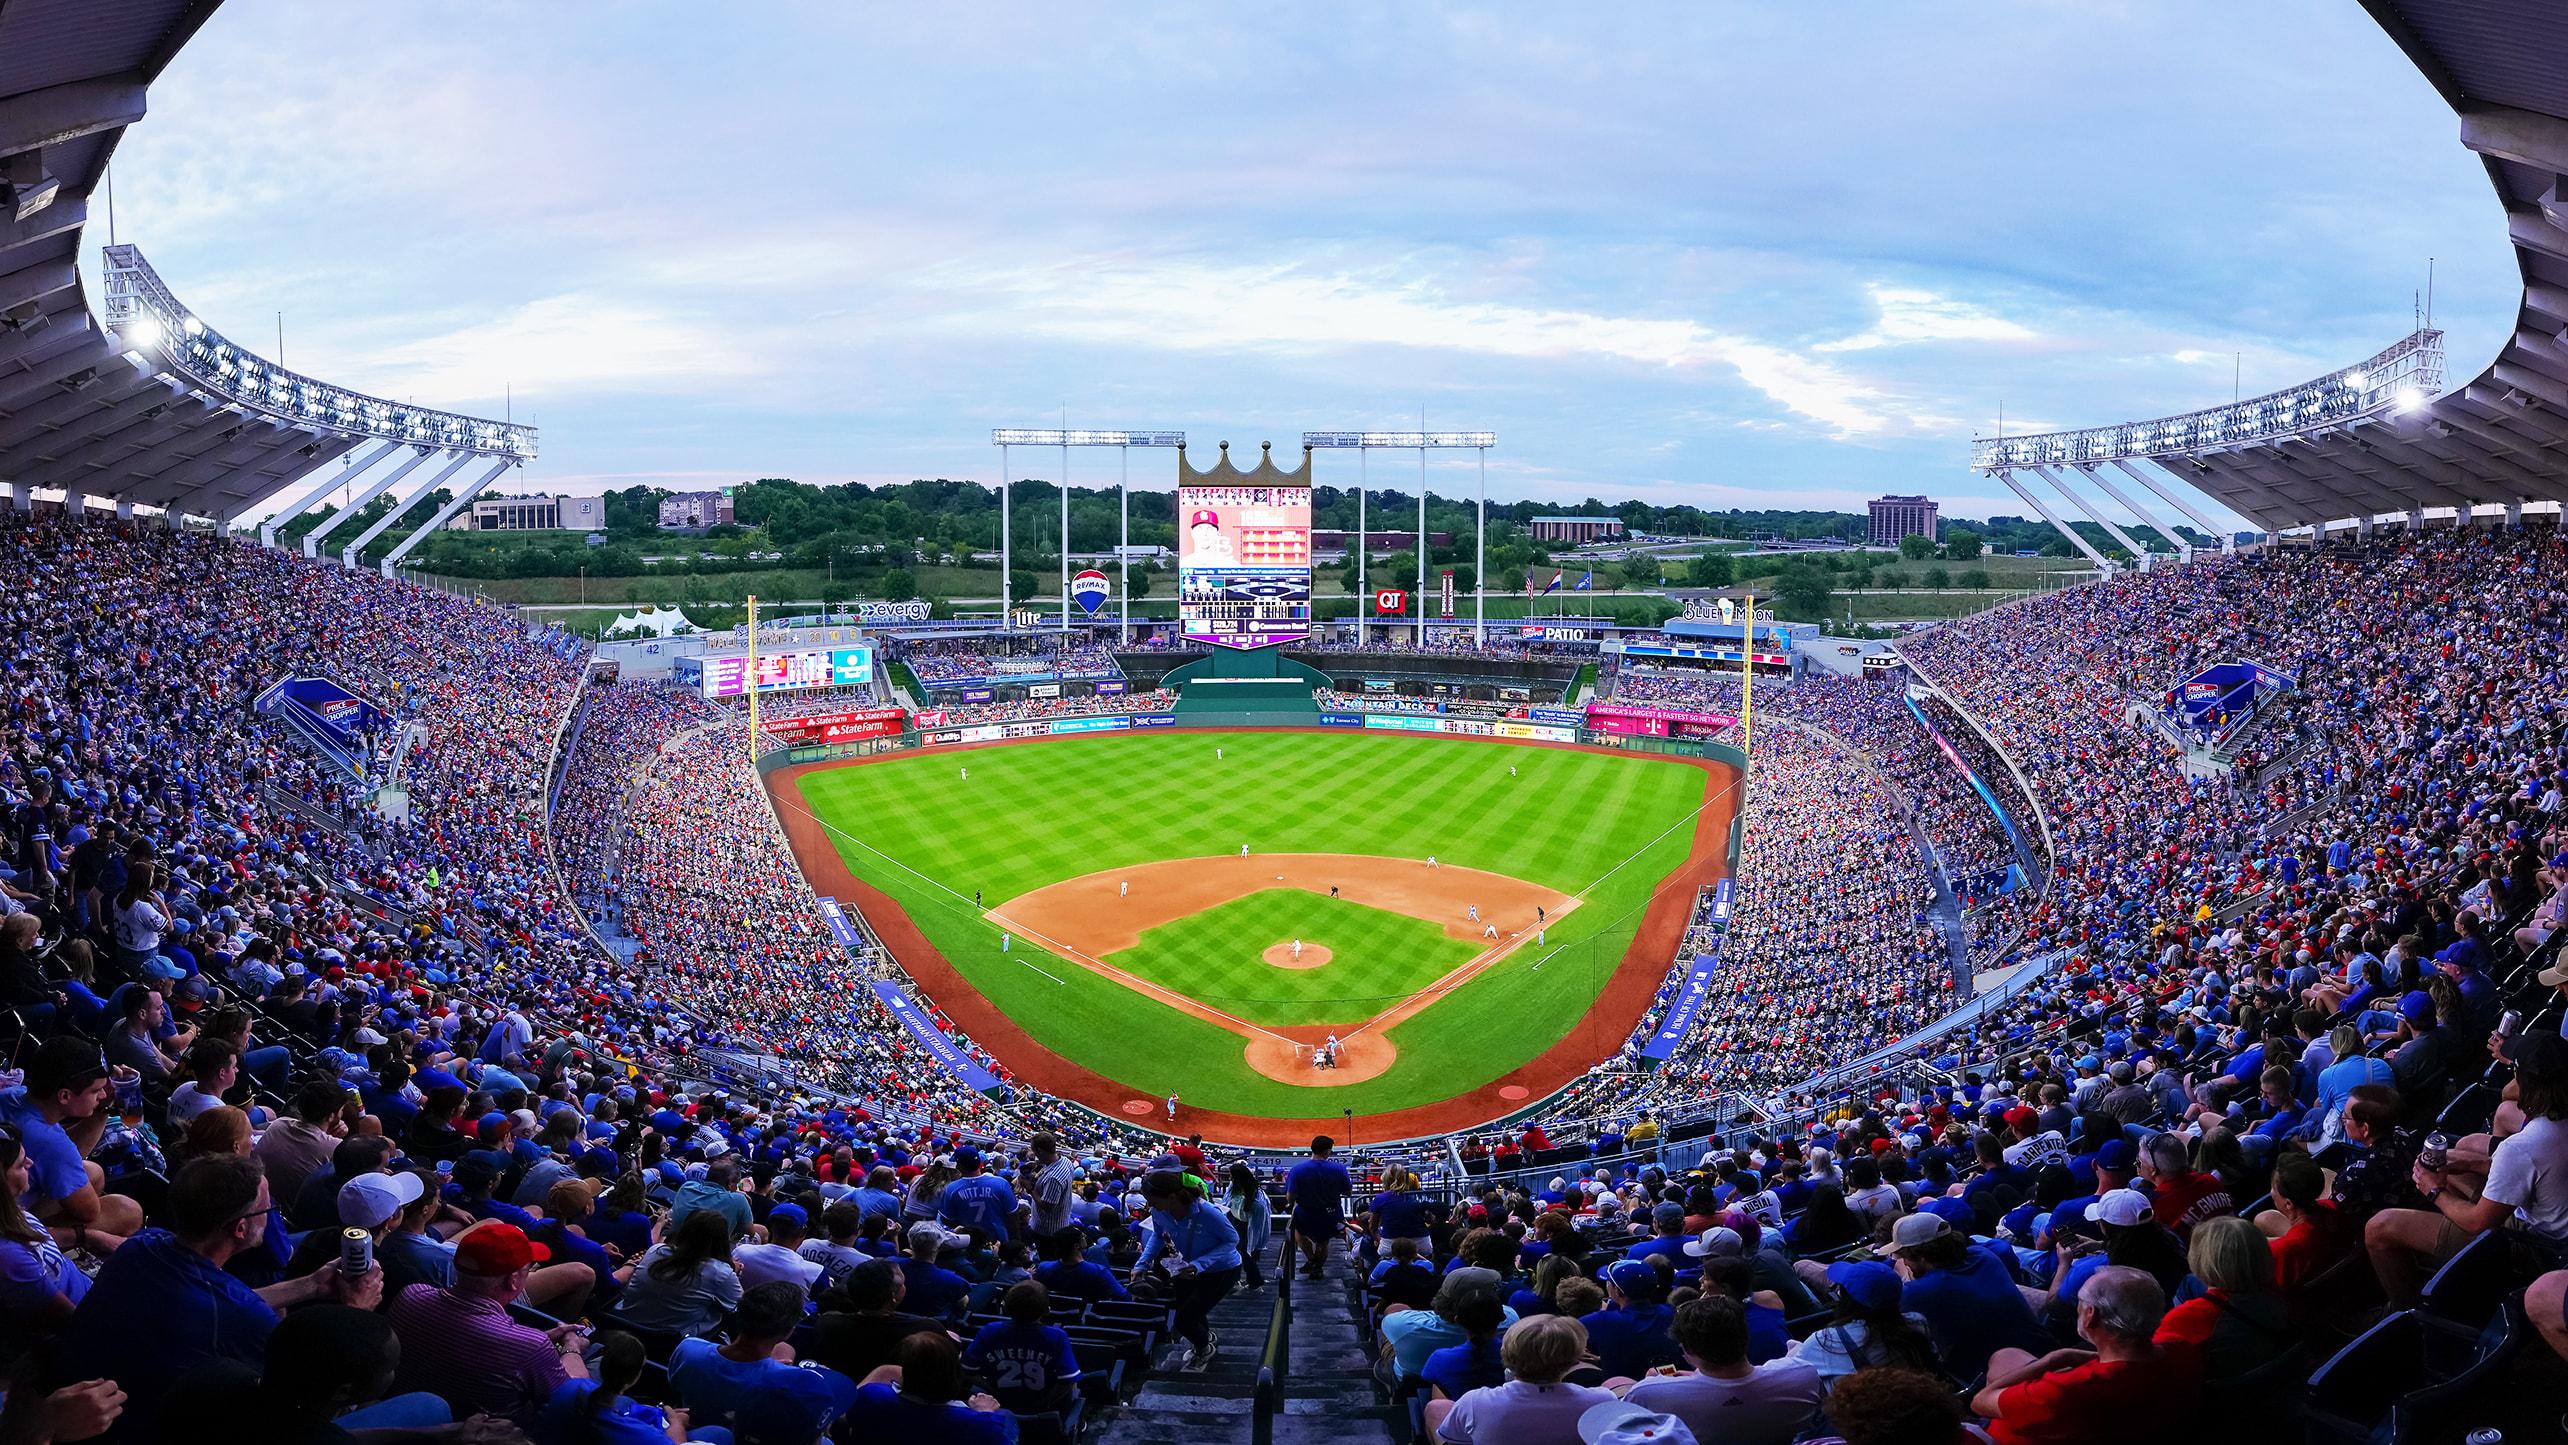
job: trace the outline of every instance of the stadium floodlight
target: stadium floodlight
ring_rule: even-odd
[[[1425,644],[1426,615],[1424,598],[1430,557],[1426,520],[1426,452],[1430,449],[1476,449],[1480,454],[1480,489],[1476,516],[1475,611],[1475,645],[1486,649],[1485,578],[1486,450],[1497,443],[1494,431],[1436,432],[1422,431],[1307,431],[1302,434],[1303,445],[1310,449],[1355,449],[1359,451],[1359,521],[1358,534],[1359,596],[1369,596],[1363,578],[1365,570],[1364,546],[1365,457],[1372,448],[1415,449],[1419,452],[1420,486],[1416,543],[1419,561],[1416,593],[1418,644]],[[1356,612],[1360,644],[1366,623],[1361,601]]]
[[[1975,471],[1994,474],[2011,468],[2095,464],[2123,459],[2203,455],[2311,435],[2401,410],[2413,410],[2441,391],[2443,382],[2443,331],[2422,327],[2375,356],[2310,381],[2265,395],[2178,416],[2073,431],[1975,439],[1971,464]]]
[[[1012,487],[1006,455],[1015,446],[1046,446],[1062,448],[1062,479],[1060,483],[1062,634],[1069,633],[1071,600],[1069,582],[1068,449],[1072,447],[1114,447],[1124,454],[1118,494],[1122,543],[1118,553],[1118,567],[1129,566],[1128,450],[1134,447],[1183,449],[1187,435],[1181,431],[1142,431],[994,428],[991,441],[1003,451],[1000,502],[1002,518],[1001,630],[1012,627],[1011,571],[1012,567],[1011,505]],[[1122,589],[1118,640],[1129,642],[1129,582]]]
[[[229,341],[179,303],[134,246],[110,245],[101,252],[107,293],[103,319],[120,340],[150,352],[163,368],[215,402],[342,436],[370,436],[435,450],[494,456],[522,464],[536,456],[536,429],[374,398],[294,373],[266,361]]]

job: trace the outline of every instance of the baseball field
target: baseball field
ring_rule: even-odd
[[[1619,976],[1633,1015],[1655,986],[1696,884],[1717,873],[1734,775],[1725,767],[1647,754],[1376,734],[1164,730],[915,752],[784,770],[769,779],[797,853],[818,891],[855,901],[929,997],[1016,1073],[1094,1107],[1162,1124],[1164,1097],[1181,1096],[1181,1121],[1238,1139],[1242,1121],[1309,1122],[1398,1115],[1466,1096],[1523,1098],[1514,1081],[1540,1056],[1594,1061],[1621,1045],[1634,1021],[1593,1008]]]

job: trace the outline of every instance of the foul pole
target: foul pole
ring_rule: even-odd
[[[748,753],[753,769],[757,759],[758,706],[757,701],[757,597],[750,593],[747,597],[747,616],[746,623],[748,639],[745,686],[748,697]]]

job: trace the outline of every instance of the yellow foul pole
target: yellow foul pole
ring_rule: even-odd
[[[747,618],[748,644],[745,685],[748,697],[749,734],[748,739],[748,754],[754,769],[757,757],[758,707],[757,702],[757,599],[753,593],[747,596]]]
[[[1752,706],[1754,595],[1752,591],[1747,594],[1742,637],[1742,690],[1741,745],[1743,753],[1752,748]]]

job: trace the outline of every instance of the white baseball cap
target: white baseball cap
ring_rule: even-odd
[[[360,1174],[342,1185],[337,1194],[337,1208],[342,1225],[370,1230],[379,1227],[422,1196],[423,1186],[420,1177],[414,1172]]]
[[[1698,1445],[1689,1428],[1675,1416],[1652,1412],[1645,1407],[1617,1400],[1592,1406],[1578,1419],[1577,1432],[1585,1445]]]
[[[2136,1225],[2151,1217],[2153,1213],[2149,1197],[2131,1189],[2116,1189],[2107,1192],[2084,1210],[2086,1220],[2124,1227]]]

